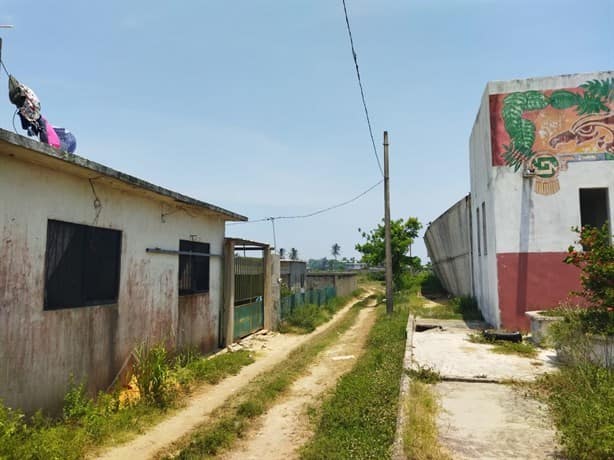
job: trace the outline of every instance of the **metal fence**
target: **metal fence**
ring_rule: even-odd
[[[311,290],[302,293],[297,293],[281,298],[281,320],[293,313],[294,309],[304,305],[312,304],[313,305],[322,306],[332,298],[336,297],[336,291],[335,287],[327,287],[323,288]]]
[[[235,272],[235,305],[240,305],[250,303],[261,299],[264,294],[264,263],[262,258],[237,257],[234,258]]]

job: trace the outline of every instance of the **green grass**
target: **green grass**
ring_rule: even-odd
[[[407,369],[406,371],[412,380],[417,381],[424,383],[436,383],[440,381],[441,377],[440,373],[436,370],[430,367],[425,366],[421,366],[416,369]]]
[[[409,460],[452,460],[441,447],[438,440],[438,432],[436,422],[438,412],[440,408],[439,404],[429,385],[420,381],[412,380],[404,405],[406,418],[403,430],[403,445],[405,454]]]
[[[390,450],[395,434],[400,380],[403,369],[402,363],[405,349],[405,332],[408,314],[408,306],[396,303],[394,313],[390,316],[386,316],[384,307],[379,307],[377,320],[368,337],[364,354],[358,361],[353,370],[340,379],[332,396],[324,402],[320,410],[321,414],[314,436],[301,451],[301,458],[306,459],[385,459],[390,457]]]
[[[545,375],[539,378],[535,385],[539,393],[547,403],[558,431],[560,440],[565,450],[566,458],[584,460],[604,460],[614,458],[614,371],[585,363],[577,366],[564,366],[559,373]]]
[[[211,457],[223,450],[229,448],[245,431],[250,425],[254,418],[263,413],[278,399],[315,359],[317,355],[337,340],[339,335],[347,330],[355,321],[363,302],[357,302],[339,322],[312,338],[304,344],[290,353],[287,359],[277,365],[269,371],[253,380],[246,389],[230,398],[226,403],[212,414],[211,419],[215,422],[204,424],[195,430],[192,434],[177,445],[171,447],[168,452],[172,452],[172,458],[187,459],[195,459]]]
[[[156,399],[145,398],[125,406],[120,403],[119,393],[101,393],[94,399],[87,396],[83,385],[73,385],[66,395],[62,415],[55,418],[48,417],[39,412],[31,418],[25,417],[21,412],[7,408],[0,403],[0,459],[80,459],[98,447],[113,445],[127,440],[135,434],[158,422],[181,404],[187,391],[198,382],[214,383],[231,374],[235,374],[244,366],[254,361],[249,352],[243,350],[237,352],[220,354],[211,358],[201,357],[192,352],[177,357],[174,365],[166,364],[167,368],[159,375],[164,375],[164,397]],[[162,362],[157,360],[156,365],[162,367]]]
[[[321,306],[308,304],[295,308],[292,313],[282,320],[279,327],[280,333],[291,333],[304,334],[312,332],[319,326],[329,321],[337,311],[349,302],[354,297],[334,297]],[[357,289],[358,296],[363,292]]]
[[[535,346],[528,342],[515,342],[500,340],[491,340],[478,333],[471,334],[468,334],[470,342],[475,343],[493,345],[492,350],[494,353],[505,354],[515,354],[523,357],[532,358],[536,357],[538,355],[538,351]]]
[[[395,294],[395,302],[400,302],[407,303],[410,309],[410,313],[414,314],[418,317],[422,318],[437,319],[452,319],[469,321],[472,320],[484,320],[477,306],[477,302],[471,297],[465,296],[449,299],[437,299],[438,305],[430,307],[424,306],[425,299],[417,296],[411,291],[403,291]]]

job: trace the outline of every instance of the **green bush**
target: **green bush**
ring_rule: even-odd
[[[567,366],[561,369],[560,373],[548,374],[540,378],[538,385],[545,389],[547,394],[546,399],[548,403],[568,458],[584,460],[604,460],[614,458],[614,411],[613,407],[614,395],[614,371],[601,367],[585,363],[577,366]]]
[[[146,401],[160,407],[165,407],[170,402],[169,387],[169,380],[168,380],[170,368],[167,357],[167,351],[163,344],[159,344],[152,346],[146,343],[142,343],[136,348],[134,353],[135,359],[133,370],[141,397]]]

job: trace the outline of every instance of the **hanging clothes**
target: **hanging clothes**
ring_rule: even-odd
[[[62,128],[54,128],[41,114],[41,105],[39,100],[35,93],[28,87],[20,82],[10,74],[9,79],[9,98],[13,104],[18,108],[17,112],[20,118],[22,128],[26,130],[29,136],[38,136],[41,142],[70,153],[74,152],[76,148],[76,138],[71,132]],[[60,135],[55,129],[61,130]]]

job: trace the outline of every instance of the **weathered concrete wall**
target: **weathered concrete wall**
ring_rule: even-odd
[[[471,258],[471,198],[467,196],[459,201],[429,225],[425,233],[424,241],[435,272],[448,292],[457,296],[473,294],[472,283]]]
[[[305,286],[306,262],[295,260],[281,260],[280,262],[281,278],[288,288],[289,288],[294,292],[300,292]]]
[[[523,167],[516,171],[505,163],[498,149],[509,144],[508,134],[500,119],[501,105],[508,94],[527,91],[546,91],[545,96],[550,98],[551,90],[561,90],[582,96],[584,90],[579,86],[590,80],[603,80],[614,77],[614,72],[595,73],[489,83],[483,96],[470,143],[472,215],[473,228],[472,233],[474,261],[473,267],[476,296],[485,318],[499,327],[529,329],[525,311],[550,308],[565,300],[569,292],[579,287],[578,271],[562,262],[567,248],[576,238],[569,228],[581,225],[579,188],[607,188],[609,192],[609,210],[610,222],[614,213],[614,167],[612,143],[614,139],[614,122],[610,119],[595,119],[607,117],[607,113],[583,116],[573,107],[562,109],[546,104],[544,108],[525,108],[521,115],[534,124],[535,141],[533,147],[534,159],[542,159],[535,172],[548,175],[523,177]],[[478,256],[478,207],[483,220],[485,209],[487,227],[486,252],[484,248],[484,228],[480,227],[482,250]],[[563,142],[553,142],[563,131],[567,137]],[[575,131],[585,125],[586,129],[580,132]],[[525,164],[535,168],[535,162]]]
[[[331,286],[335,287],[337,296],[349,296],[357,287],[357,273],[333,272],[330,273],[307,273],[306,280],[306,290],[317,289]]]
[[[91,176],[93,185],[102,205],[99,216],[93,204],[94,198],[88,178],[67,173],[41,165],[25,162],[12,157],[10,146],[3,145],[0,151],[0,304],[0,397],[7,405],[31,411],[41,408],[56,409],[60,405],[71,375],[78,381],[85,380],[91,391],[107,387],[135,345],[142,340],[165,340],[171,344],[195,345],[206,351],[217,345],[219,309],[221,305],[222,269],[220,256],[210,258],[210,293],[178,299],[178,256],[146,253],[148,246],[178,250],[180,238],[188,240],[195,234],[198,240],[211,243],[212,254],[221,254],[224,235],[224,220],[215,214],[207,215],[197,207],[177,204],[170,200],[154,200],[151,195],[102,177]],[[52,219],[122,230],[119,297],[117,304],[50,311],[43,311],[46,233],[48,219]]]

